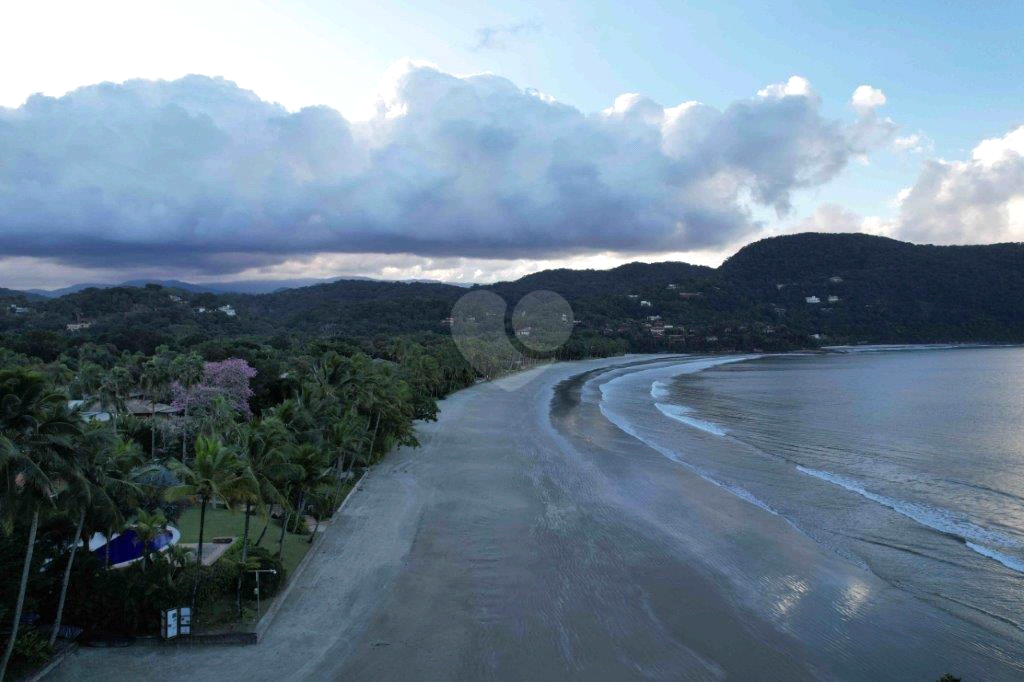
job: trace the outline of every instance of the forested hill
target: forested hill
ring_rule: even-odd
[[[679,263],[634,263],[604,271],[551,270],[484,287],[501,295],[512,306],[530,291],[552,290],[568,298],[578,322],[574,342],[592,345],[588,339],[616,339],[633,350],[699,350],[741,348],[784,349],[834,343],[887,342],[1024,342],[1024,245],[956,246],[921,246],[869,235],[809,233],[761,240],[745,247],[716,269]],[[443,321],[467,288],[443,284],[346,280],[256,295],[188,291],[156,285],[83,290],[48,301],[4,290],[0,326],[3,345],[26,352],[24,334],[53,346],[90,340],[106,341],[120,347],[151,351],[156,344],[224,337],[335,336],[366,339],[421,332],[448,333]],[[229,305],[234,315],[217,309]]]
[[[719,279],[736,287],[740,295],[787,309],[785,319],[805,330],[817,326],[820,332],[841,339],[879,341],[1024,341],[1024,243],[977,246],[946,246],[916,245],[891,239],[860,234],[827,234],[809,233],[763,240],[746,246],[717,269]],[[806,304],[808,296],[818,296],[821,304]],[[839,299],[829,303],[829,296]]]

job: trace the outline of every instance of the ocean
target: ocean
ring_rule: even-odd
[[[972,648],[996,659],[1019,664],[1024,653],[1024,349],[1018,347],[918,348],[869,347],[784,355],[695,358],[609,373],[597,383],[595,396],[602,414],[619,428],[675,462],[765,513],[779,517],[821,546],[902,591],[969,625]],[[835,618],[855,618],[860,605],[856,593],[836,606]],[[991,638],[977,638],[978,631],[991,634]]]

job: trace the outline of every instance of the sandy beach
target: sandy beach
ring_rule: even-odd
[[[934,679],[947,670],[987,674],[986,679],[1012,679],[990,653],[972,645],[972,630],[815,544],[784,520],[714,486],[613,426],[588,399],[588,382],[608,370],[668,361],[664,356],[636,356],[556,365],[510,383],[483,383],[443,400],[438,421],[418,426],[422,448],[394,451],[364,479],[360,489],[319,539],[309,566],[292,589],[265,638],[257,646],[199,648],[145,645],[116,650],[84,649],[68,658],[52,679],[365,680],[669,680]]]

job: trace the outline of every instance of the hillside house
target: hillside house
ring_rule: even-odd
[[[830,295],[826,298],[829,303],[833,303],[838,302],[840,301],[840,297],[835,295]]]
[[[65,326],[67,331],[74,332],[83,330],[88,329],[92,326],[92,322],[86,321],[81,322],[69,323]]]
[[[652,307],[653,305],[651,301],[645,300],[641,300],[640,303],[641,307]]]
[[[805,298],[806,303],[809,304],[820,304],[821,301],[819,297],[815,296],[812,295]]]
[[[230,317],[235,317],[237,313],[233,306],[229,305],[220,306],[217,310],[221,312]]]

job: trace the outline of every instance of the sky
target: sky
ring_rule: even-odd
[[[678,260],[715,265],[750,240],[805,230],[868,232],[921,243],[955,244],[1024,241],[1024,3],[558,2],[195,2],[17,3],[5,8],[0,36],[0,287],[38,288],[142,278],[175,278],[196,281],[361,276],[488,282],[551,267],[606,267],[635,260]]]

